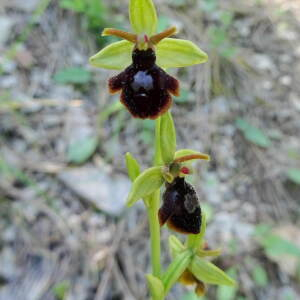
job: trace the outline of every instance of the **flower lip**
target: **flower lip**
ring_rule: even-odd
[[[128,67],[123,72],[109,79],[109,88],[111,93],[116,93],[121,91],[121,101],[133,116],[142,119],[155,119],[166,112],[172,104],[172,99],[171,94],[178,95],[179,89],[179,82],[155,64],[156,58],[154,50],[150,48],[146,50],[140,50],[137,48],[133,50],[132,59],[132,64]]]
[[[162,227],[166,222],[169,228],[180,233],[187,234],[197,234],[200,232],[201,224],[201,210],[198,199],[197,195],[194,189],[190,184],[186,182],[184,178],[177,177],[171,184],[166,183],[166,190],[163,195],[163,204],[159,211],[159,220]]]

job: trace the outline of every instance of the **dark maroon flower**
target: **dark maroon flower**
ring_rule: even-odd
[[[162,69],[155,64],[156,60],[156,56],[154,50],[150,48],[146,50],[140,50],[136,48],[133,52],[132,57],[133,63],[122,72],[109,80],[109,89],[111,93],[118,93],[121,89],[121,101],[134,117],[144,119],[155,119],[166,112],[172,104],[172,98],[170,94],[177,96],[179,95],[179,83],[176,79],[169,75]]]
[[[201,210],[198,199],[197,195],[194,189],[190,184],[186,182],[184,178],[176,177],[172,183],[166,183],[166,190],[163,195],[163,204],[159,211],[159,217],[160,225],[163,226],[166,222],[169,228],[180,233],[189,234],[197,234],[200,232],[201,222]]]

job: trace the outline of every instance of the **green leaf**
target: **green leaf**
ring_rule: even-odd
[[[70,288],[70,282],[66,280],[56,284],[52,289],[55,296],[57,300],[64,300],[66,297],[66,295]]]
[[[129,66],[132,62],[132,53],[134,45],[130,42],[123,40],[123,41],[112,43],[90,58],[89,61],[91,65],[96,67],[108,69],[122,70]]]
[[[133,182],[140,174],[140,168],[139,164],[135,158],[128,152],[125,156],[126,164],[128,172],[129,177]]]
[[[226,273],[213,264],[197,256],[195,256],[192,261],[189,267],[189,269],[193,274],[193,275],[201,281],[205,283],[211,284],[222,285],[234,286],[236,284],[234,280],[229,277]]]
[[[129,11],[130,22],[133,29],[137,34],[148,34],[146,35],[151,36],[156,32],[157,26],[157,16],[155,7],[152,1],[153,0],[130,0]]]
[[[115,102],[111,103],[108,107],[103,109],[99,114],[99,118],[98,119],[101,126],[111,115],[116,113],[124,109],[124,105],[120,102],[119,97],[118,98]]]
[[[157,58],[157,63],[160,67],[165,68],[174,68],[190,66],[206,62],[208,58],[207,54],[199,48],[191,41],[178,39],[166,38],[161,41],[157,46],[156,52]]]
[[[264,268],[260,265],[255,265],[253,270],[252,271],[252,276],[257,285],[261,287],[264,287],[268,285],[268,278],[267,273]]]
[[[232,12],[227,11],[223,11],[221,14],[220,19],[224,26],[226,28],[232,24],[233,18],[234,16]]]
[[[176,149],[176,132],[173,120],[170,112],[166,112],[161,118],[160,131],[160,142],[161,152],[162,158],[165,164],[170,164],[174,159],[174,157]]]
[[[153,300],[163,300],[164,298],[164,287],[162,281],[158,278],[152,275],[153,274],[150,274],[146,275],[146,276],[150,292],[152,296]]]
[[[271,234],[272,229],[271,225],[267,224],[259,224],[255,227],[255,231],[254,234],[261,239],[262,239],[267,236]]]
[[[54,75],[54,80],[59,83],[64,84],[69,84],[67,83],[76,84],[83,84],[89,82],[91,79],[91,73],[85,69],[84,68],[76,67],[72,67],[61,70]]]
[[[148,196],[154,192],[159,189],[164,182],[164,179],[162,174],[161,167],[153,167],[146,170],[137,177],[133,183],[127,200],[127,204],[128,206],[132,206],[135,202],[147,196]]]
[[[81,139],[71,144],[68,149],[67,156],[68,161],[73,163],[80,164],[81,164],[88,160],[94,153],[96,149],[98,144],[98,140],[97,137],[87,137],[82,139]]]
[[[85,8],[85,3],[81,0],[62,0],[60,1],[59,2],[59,6],[62,8],[68,9],[77,12],[84,12],[86,7]]]
[[[279,256],[285,254],[289,254],[300,258],[300,248],[294,244],[276,235],[272,234],[269,235],[262,238],[260,242],[265,249],[267,255],[270,256]]]
[[[162,279],[165,289],[165,293],[169,293],[168,292],[171,288],[178,280],[182,274],[186,269],[190,263],[192,259],[193,255],[191,251],[190,250],[186,250],[177,256],[176,257],[169,266],[165,273],[163,274]]]
[[[287,171],[287,175],[289,179],[295,183],[300,185],[300,169],[296,169],[292,168],[294,169],[290,169]]]
[[[243,133],[246,139],[251,142],[259,146],[264,148],[268,148],[271,144],[271,142],[269,138],[258,128],[252,125],[246,121],[242,119],[237,119],[236,121],[236,125]]]
[[[265,224],[261,224],[257,226],[256,225],[255,234],[258,239],[258,241],[264,249],[266,253],[266,255],[270,257],[274,256],[278,256],[286,254],[292,255],[300,258],[300,248],[296,245],[293,243],[289,241],[284,239],[277,235],[272,233],[272,230],[271,226]]]
[[[235,286],[227,286],[221,285],[223,286],[219,286],[217,290],[217,300],[234,300],[237,293],[237,287]],[[228,275],[232,277],[236,277],[236,271],[235,269],[231,269],[227,272],[228,274]]]

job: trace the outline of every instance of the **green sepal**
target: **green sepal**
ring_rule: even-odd
[[[159,189],[164,182],[164,179],[162,174],[161,167],[153,167],[146,170],[139,175],[134,181],[131,188],[127,201],[127,206],[131,206],[136,202],[139,200],[148,196],[154,192]]]
[[[157,63],[160,67],[165,68],[174,68],[190,66],[206,62],[208,58],[207,54],[197,47],[193,42],[187,40],[168,38],[164,38],[157,46],[156,51],[157,59]]]
[[[147,280],[149,289],[153,300],[163,300],[165,295],[164,294],[164,287],[162,281],[158,278],[152,275],[153,274],[149,274],[147,275],[146,276]]]
[[[89,61],[91,65],[96,67],[108,69],[120,70],[124,69],[129,66],[132,62],[132,53],[134,45],[130,42],[125,40],[113,43],[104,48],[99,52],[90,58]]]
[[[187,268],[191,262],[192,261],[193,253],[189,250],[188,249],[176,256],[175,258],[169,266],[165,273],[164,273],[162,277],[162,281],[164,285],[165,293],[169,293],[168,292],[171,288],[178,280],[182,274]]]
[[[140,34],[146,34],[150,37],[151,36],[156,32],[157,26],[157,15],[155,7],[152,1],[153,0],[132,0],[130,1],[129,10],[129,14],[131,26],[135,33]]]
[[[194,155],[202,155],[204,160],[210,161],[210,156],[206,154],[193,150],[189,149],[182,149],[175,152],[175,159],[178,159],[185,156]],[[193,160],[195,160],[199,159],[197,158],[195,159]]]
[[[166,112],[161,118],[160,129],[160,140],[161,154],[163,161],[165,164],[169,164],[173,162],[176,149],[176,132],[173,120],[170,112]]]
[[[188,268],[195,277],[199,280],[205,283],[211,284],[222,285],[235,286],[236,282],[226,274],[226,273],[210,262],[198,257],[199,256],[194,256],[191,263]]]
[[[136,159],[130,154],[132,153],[127,152],[125,156],[126,164],[129,177],[130,178],[132,182],[140,175],[140,166]]]
[[[169,240],[169,248],[171,256],[173,259],[179,254],[186,249],[186,248],[176,236],[172,235],[170,235]]]
[[[202,248],[203,240],[205,235],[206,229],[206,216],[204,212],[202,212],[201,219],[201,226],[200,233],[198,234],[190,234],[188,235],[186,243],[187,247],[191,249],[192,250],[196,250],[200,248]]]

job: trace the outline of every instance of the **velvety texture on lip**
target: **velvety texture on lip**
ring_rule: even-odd
[[[177,96],[179,95],[179,82],[155,64],[156,58],[154,50],[151,49],[143,50],[134,49],[132,56],[133,63],[121,73],[113,77],[109,81],[109,89],[112,94],[121,91],[121,101],[134,117],[144,119],[155,119],[167,111],[170,107],[172,103],[172,98],[170,94]]]
[[[176,177],[172,183],[166,183],[166,190],[163,195],[163,204],[159,211],[159,220],[162,227],[166,222],[169,228],[180,233],[189,234],[197,234],[200,232],[201,224],[201,210],[198,199],[197,195],[194,189],[190,184],[186,182],[184,178]]]

